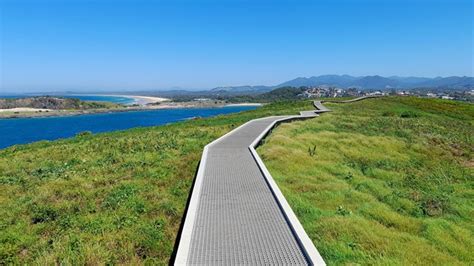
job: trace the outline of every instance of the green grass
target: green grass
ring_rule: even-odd
[[[282,125],[273,132],[258,151],[312,240],[328,264],[463,265],[471,264],[474,260],[474,200],[474,161],[473,157],[474,105],[452,101],[391,97],[364,101],[348,104],[327,104],[334,112],[324,114],[318,118]]]
[[[258,150],[308,233],[329,264],[467,264],[473,261],[473,176],[472,139],[474,110],[472,105],[448,101],[407,98],[384,98],[343,105],[327,104],[335,111],[314,119],[281,125]],[[204,145],[252,118],[280,114],[294,114],[298,111],[311,108],[310,101],[274,103],[253,111],[207,119],[201,119],[162,126],[94,135],[82,134],[70,139],[14,146],[0,151],[0,264],[168,264],[197,165]]]
[[[269,104],[257,110],[207,119],[200,119],[162,126],[93,135],[81,134],[73,138],[51,142],[39,142],[28,145],[19,145],[0,151],[0,264],[167,264],[171,255],[194,175],[204,146],[211,141],[252,118],[278,114],[293,114],[302,109],[311,109],[310,101]]]

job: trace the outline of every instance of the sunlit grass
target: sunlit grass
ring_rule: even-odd
[[[474,115],[472,105],[446,101],[406,98],[374,99],[346,105],[329,105],[335,111],[314,119],[281,125],[269,138],[259,152],[320,252],[329,263],[392,264],[466,264],[473,260],[473,177],[472,138]],[[311,109],[310,101],[272,104],[253,111],[207,119],[201,119],[163,126],[92,135],[87,134],[64,140],[15,146],[0,151],[0,263],[33,264],[167,264],[171,255],[197,165],[204,145],[252,118],[280,114],[294,114],[303,109]],[[314,148],[314,156],[307,151]]]
[[[330,264],[358,263],[363,264],[421,264],[425,265],[468,264],[474,260],[473,224],[474,210],[472,203],[474,198],[473,159],[474,106],[457,102],[411,98],[387,98],[369,100],[343,105],[327,104],[335,111],[314,119],[280,125],[258,151],[306,230],[325,260]]]
[[[207,119],[200,119],[162,126],[93,135],[81,134],[74,138],[50,142],[40,142],[28,145],[20,145],[0,151],[0,264],[38,264],[42,265],[61,264],[167,264],[171,256],[192,182],[204,145],[250,119],[258,117],[279,114],[293,114],[302,109],[311,109],[310,101],[272,104],[253,111]]]

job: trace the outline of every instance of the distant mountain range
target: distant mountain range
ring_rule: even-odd
[[[465,89],[474,88],[474,77],[459,76],[428,78],[424,77],[402,77],[396,76],[384,77],[376,75],[374,76],[361,76],[357,77],[348,75],[320,75],[322,76],[304,77],[299,77],[289,81],[284,82],[275,86],[240,86],[218,87],[211,90],[212,92],[241,93],[263,93],[277,88],[286,87],[319,86],[323,85],[332,86],[336,86],[342,88],[348,88],[352,87],[360,89],[392,89],[433,88],[456,89]]]
[[[324,85],[335,86],[344,88],[353,87],[364,89],[377,89],[398,88],[402,89],[415,88],[437,87],[454,88],[470,88],[474,87],[474,78],[465,76],[461,77],[458,76],[429,78],[421,77],[397,77],[399,76],[384,77],[376,75],[374,76],[365,76],[357,77],[346,75],[324,75],[307,78],[297,78],[278,85],[278,87],[289,86],[293,86],[297,87],[302,86],[313,86]]]
[[[188,99],[211,96],[220,97],[261,94],[271,91],[278,88],[288,87],[333,86],[341,88],[356,88],[362,90],[379,90],[402,89],[431,89],[435,91],[458,90],[469,90],[474,89],[474,77],[462,76],[438,77],[433,78],[421,77],[407,77],[393,76],[385,77],[377,75],[369,76],[333,75],[319,75],[321,76],[304,77],[300,77],[272,86],[266,86],[262,85],[254,86],[247,85],[243,86],[224,86],[211,89],[185,89],[175,88],[168,90],[150,90],[138,91],[134,90],[126,91],[107,91],[107,94],[115,94],[120,95],[124,94],[135,95],[143,95],[158,96],[172,98],[180,97],[183,99]],[[34,96],[37,95],[56,95],[71,94],[78,93],[73,91],[69,92],[51,92],[33,93],[28,95]],[[106,92],[88,91],[81,91],[81,94],[89,94],[104,93]],[[10,95],[16,93],[4,93],[4,95]]]

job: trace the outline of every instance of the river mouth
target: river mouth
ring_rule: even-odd
[[[183,108],[167,109],[149,110],[129,112],[118,112],[94,114],[89,114],[74,116],[46,117],[40,118],[30,118],[0,119],[0,149],[6,148],[13,145],[31,143],[37,141],[46,140],[50,141],[65,138],[72,137],[81,132],[88,131],[94,133],[109,132],[119,130],[123,130],[138,127],[144,127],[161,125],[181,121],[187,120],[198,117],[204,118],[224,114],[228,114],[255,109],[259,106],[231,106],[227,107],[197,108]]]

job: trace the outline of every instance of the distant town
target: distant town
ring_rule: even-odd
[[[426,89],[428,88],[416,89],[405,89],[401,90],[399,89],[377,90],[363,90],[359,88],[341,88],[333,86],[320,85],[322,86],[317,86],[305,88],[303,92],[298,96],[305,98],[322,98],[327,97],[331,98],[342,97],[350,97],[369,96],[367,95],[376,96],[394,95],[405,96],[413,96],[431,98],[435,98],[451,100],[470,101],[474,101],[474,89],[458,90]]]

